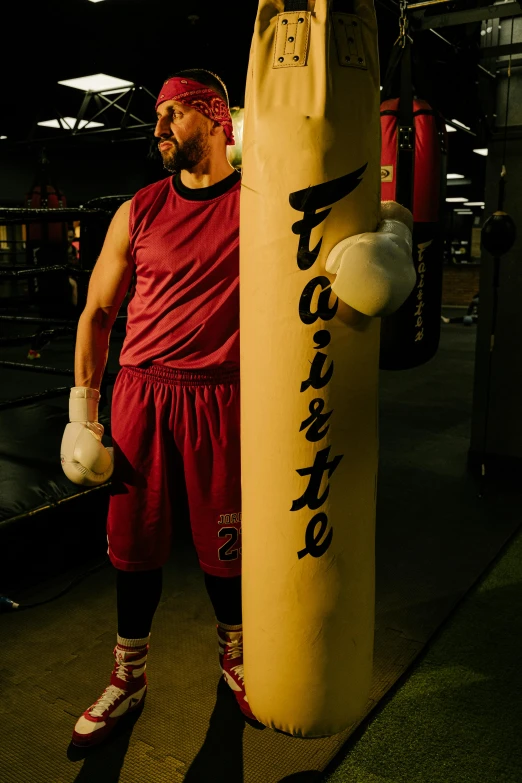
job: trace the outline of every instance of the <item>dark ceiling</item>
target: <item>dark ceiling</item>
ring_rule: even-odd
[[[76,117],[82,100],[82,92],[56,84],[60,80],[101,72],[146,86],[155,95],[165,76],[181,68],[202,67],[216,72],[227,84],[231,106],[243,105],[245,80],[250,45],[257,8],[256,0],[220,3],[199,0],[110,0],[94,3],[87,0],[48,0],[28,5],[21,2],[10,4],[10,21],[3,25],[4,42],[12,41],[14,47],[10,52],[5,44],[0,51],[1,65],[2,112],[0,118],[0,135],[5,135],[9,146],[29,139],[32,130],[34,140],[49,134],[49,129],[35,127],[36,122],[53,118],[58,113]],[[480,21],[439,30],[446,42],[430,30],[412,32],[414,39],[414,77],[418,95],[431,102],[447,119],[456,118],[478,131],[487,100],[488,78],[477,68],[480,39]],[[399,8],[397,0],[376,0],[382,80],[393,42],[397,39]],[[474,169],[483,165],[471,151],[477,140],[459,132],[451,134],[453,149],[458,150],[459,161],[470,160],[467,175],[473,176]],[[431,13],[472,8],[487,4],[487,0],[460,0],[428,9]],[[153,106],[150,100],[150,122],[153,118]],[[54,131],[59,134],[70,135],[68,131]]]

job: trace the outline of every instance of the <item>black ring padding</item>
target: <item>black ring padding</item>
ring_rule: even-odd
[[[0,223],[13,222],[63,222],[76,220],[85,217],[112,217],[112,213],[108,210],[79,208],[54,208],[50,209],[34,208],[14,208],[0,208]]]
[[[0,337],[0,347],[10,347],[19,345],[23,345],[24,343],[31,342],[36,338],[36,335],[30,335],[24,336],[20,335],[16,335],[11,337]]]
[[[5,308],[7,309],[15,307],[18,309],[17,305],[21,305],[26,304],[31,306],[31,299],[37,296],[28,292],[24,294],[13,295],[9,296],[4,296],[0,297],[0,308]]]
[[[56,266],[42,267],[19,267],[21,268],[12,267],[8,268],[0,267],[0,278],[25,277],[32,277],[38,275],[51,273],[64,272],[79,274],[91,274],[92,270],[78,268],[72,265],[54,265]]]
[[[51,399],[69,394],[72,387],[69,386],[65,387],[60,387],[29,395],[2,401],[0,403],[0,410],[4,410],[16,407],[30,404],[35,401],[40,400]]]
[[[112,206],[116,205],[119,202],[124,203],[125,201],[132,200],[134,194],[119,194],[121,195],[116,195],[96,197],[86,202],[86,208],[93,209],[99,208],[98,205],[103,206],[104,204],[108,204]]]
[[[1,360],[0,361],[0,367],[17,370],[37,372],[46,374],[59,375],[74,376],[74,370],[68,369],[61,369],[53,367]],[[110,384],[117,378],[117,373],[106,373],[101,381]]]
[[[0,314],[0,321],[5,321],[40,324],[56,324],[66,326],[77,326],[77,321],[58,318],[49,318],[33,316],[21,316]],[[118,315],[115,320],[120,321],[128,319],[125,313],[124,315]]]
[[[15,516],[0,520],[0,527],[5,527],[12,524],[32,517],[44,511],[57,508],[65,503],[75,499],[82,495],[86,495],[95,492],[99,491],[103,492],[112,486],[112,479],[102,484],[92,487],[87,487],[82,490],[64,498],[48,498],[48,502],[36,508],[31,509]]]
[[[21,316],[0,314],[0,321],[7,321],[21,323],[48,324],[57,324],[65,326],[77,326],[77,321],[58,318],[55,319],[51,318],[46,318],[34,316]]]
[[[46,342],[50,342],[55,337],[67,335],[76,332],[76,326],[61,326],[54,329],[43,330],[36,334],[23,336],[23,335],[8,337],[0,337],[0,347],[20,345],[26,343],[32,343],[34,340],[47,338]]]
[[[0,367],[16,370],[38,372],[48,374],[57,375],[74,376],[74,370],[70,369],[61,369],[53,367],[25,363],[0,360]]]

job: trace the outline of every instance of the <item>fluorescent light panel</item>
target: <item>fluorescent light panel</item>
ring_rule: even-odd
[[[76,118],[69,117],[65,117],[60,120],[54,119],[46,121],[43,121],[36,123],[40,126],[55,128],[61,128],[71,130],[75,127],[76,122]],[[79,124],[80,129],[87,127],[91,128],[96,127],[102,127],[103,123],[84,120],[81,120]]]
[[[473,149],[473,152],[480,155],[485,156],[489,155],[488,154],[488,149],[486,148],[479,148],[477,149]]]
[[[70,87],[84,91],[100,92],[115,89],[123,89],[133,86],[132,82],[124,80],[100,73],[67,80],[59,81],[58,84]]]
[[[471,130],[470,127],[469,127],[457,120],[452,118],[452,120],[451,121],[457,125],[467,130]]]
[[[466,206],[485,206],[485,202],[467,202]]]
[[[457,129],[450,125],[446,124],[446,131],[449,132],[456,132]]]
[[[464,197],[448,197],[450,198],[446,198],[446,202],[451,202],[458,203],[456,202],[464,203],[468,201],[469,200]]]
[[[463,215],[466,214],[472,215],[473,214],[472,210],[459,210],[455,213]]]
[[[127,87],[123,88],[110,90],[105,91],[104,89],[101,93],[101,94],[106,95],[118,94],[122,94],[127,93],[129,88]]]
[[[8,137],[4,135],[1,135],[0,138],[2,140],[7,139]]]
[[[464,175],[460,174],[453,173],[449,173],[448,175],[447,173],[447,179],[464,179]]]

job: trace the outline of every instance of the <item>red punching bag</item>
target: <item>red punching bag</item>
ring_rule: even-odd
[[[48,209],[65,208],[66,200],[56,183],[52,182],[49,161],[44,151],[42,150],[39,168],[30,191],[26,196],[25,205],[30,208]],[[34,245],[67,245],[67,224],[62,222],[53,222],[43,221],[39,223],[29,223],[27,229],[27,240]]]
[[[41,268],[66,265],[68,258],[67,254],[68,246],[67,238],[68,224],[62,221],[50,221],[43,214],[41,222],[31,222],[27,223],[26,244],[27,265]],[[43,273],[28,279],[28,288],[31,299],[39,305],[40,315],[46,317],[61,313],[70,301],[70,288],[68,272],[59,272]],[[51,174],[49,161],[43,149],[39,166],[32,186],[25,200],[25,206],[44,212],[65,207],[66,201]]]
[[[442,285],[442,223],[446,189],[446,164],[447,134],[443,117],[425,101],[413,98],[410,42],[407,38],[404,46],[396,47],[392,55],[386,79],[386,90],[390,92],[395,69],[401,64],[400,98],[386,98],[381,104],[381,200],[395,200],[413,213],[413,256],[417,274],[417,284],[409,297],[399,310],[391,316],[382,319],[381,330],[380,368],[390,370],[410,369],[429,361],[437,352],[440,336]]]

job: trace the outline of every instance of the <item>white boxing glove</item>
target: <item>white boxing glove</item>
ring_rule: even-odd
[[[104,447],[101,441],[105,429],[98,421],[98,407],[100,396],[99,390],[86,387],[73,387],[70,394],[69,405],[69,415],[70,423],[66,426],[61,445],[61,462],[64,473],[73,483],[85,486],[96,486],[102,484],[111,477],[113,470],[113,449]]]
[[[356,310],[368,316],[379,317],[391,315],[404,303],[416,284],[417,278],[412,256],[412,234],[405,224],[396,220],[383,220],[379,225],[377,231],[358,234],[340,241],[330,252],[326,262],[326,271],[337,275],[332,285],[332,291],[344,302]]]

